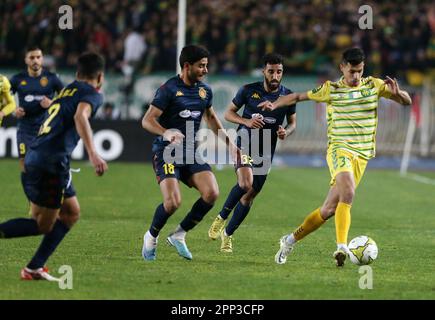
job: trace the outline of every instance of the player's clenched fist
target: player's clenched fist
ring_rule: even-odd
[[[181,144],[185,136],[179,130],[175,129],[169,129],[165,131],[163,135],[164,140],[168,141],[171,143],[177,144]]]

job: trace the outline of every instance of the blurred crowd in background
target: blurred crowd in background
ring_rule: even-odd
[[[233,74],[248,73],[259,66],[263,53],[275,51],[285,55],[285,66],[288,73],[297,74],[316,74],[327,73],[338,64],[342,50],[355,45],[361,46],[367,54],[369,72],[378,76],[389,75],[403,78],[412,84],[417,84],[428,68],[435,68],[435,3],[430,0],[385,1],[295,0],[290,1],[274,0],[255,1],[251,0],[187,0],[187,29],[186,42],[202,44],[208,48],[212,55],[209,68],[211,73],[222,74]],[[138,69],[140,73],[147,74],[162,71],[174,71],[176,60],[177,20],[178,0],[147,1],[125,0],[67,1],[73,8],[73,30],[60,30],[58,26],[58,9],[65,1],[37,0],[30,1],[12,0],[1,0],[0,5],[0,67],[22,67],[25,47],[36,44],[43,49],[47,61],[58,68],[73,68],[78,55],[85,50],[98,51],[106,57],[109,71],[129,73],[128,68]],[[373,9],[373,30],[361,30],[357,23],[362,15],[357,10],[362,5],[370,5]]]

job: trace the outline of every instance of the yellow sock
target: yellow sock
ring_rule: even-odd
[[[317,229],[326,221],[321,216],[320,212],[320,208],[318,208],[315,210],[306,217],[304,221],[293,233],[294,238],[298,241]]]
[[[339,202],[337,206],[335,214],[336,236],[337,244],[347,244],[348,233],[350,228],[351,220],[351,205],[343,202]]]

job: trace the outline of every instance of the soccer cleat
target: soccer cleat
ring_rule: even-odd
[[[224,219],[219,215],[218,215],[213,222],[209,229],[208,234],[210,239],[215,240],[219,237],[223,230],[224,229],[226,220]]]
[[[344,263],[346,259],[347,254],[343,249],[339,249],[334,252],[333,256],[336,261],[336,266],[339,267],[345,266],[344,265]]]
[[[224,229],[221,233],[221,246],[220,251],[223,252],[227,253],[231,253],[233,252],[232,243],[232,236],[228,236],[226,235]]]
[[[142,251],[142,255],[145,260],[152,261],[156,260],[156,258],[157,238],[155,238],[147,231],[144,236],[144,241]]]
[[[35,270],[26,267],[22,269],[20,274],[21,280],[43,280],[59,282],[61,280],[52,276],[48,273],[48,268],[44,267],[43,268],[39,268]]]
[[[188,248],[187,247],[185,240],[183,240],[177,239],[173,237],[173,234],[170,234],[167,238],[167,244],[171,246],[175,247],[179,255],[188,260],[192,260],[192,255]]]
[[[293,245],[288,244],[286,240],[287,236],[288,235],[284,235],[280,240],[280,248],[276,254],[275,257],[275,262],[278,264],[285,264],[287,259],[287,257],[292,251],[294,247]]]

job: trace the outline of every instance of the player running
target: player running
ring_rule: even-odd
[[[293,92],[281,85],[283,74],[283,58],[277,54],[270,53],[263,56],[263,81],[248,84],[240,88],[225,114],[225,119],[233,123],[239,124],[237,146],[242,149],[242,156],[241,161],[237,162],[235,167],[237,176],[237,183],[230,192],[223,207],[208,231],[209,237],[214,240],[221,237],[221,252],[233,252],[232,236],[248,214],[255,198],[261,190],[266,180],[268,175],[278,139],[282,140],[294,132],[296,125],[296,105],[292,105],[272,111],[258,111],[258,103],[265,100],[274,101],[282,96]],[[267,142],[266,149],[263,145],[263,132],[270,131],[271,140]],[[248,149],[244,150],[241,139],[244,135],[249,137]],[[226,220],[234,208],[234,213],[225,229]],[[287,118],[287,126],[282,128],[283,118]],[[251,135],[251,130],[258,130],[258,135]],[[244,106],[242,117],[237,113]],[[254,172],[256,168],[261,168],[261,172]],[[258,141],[253,137],[259,137]],[[268,161],[262,161],[265,157]]]
[[[21,272],[21,278],[25,280],[42,280],[56,281],[57,279],[51,276],[45,266],[46,262],[62,240],[79,218],[80,212],[79,204],[76,196],[66,197],[64,193],[71,181],[70,166],[71,154],[81,138],[97,175],[101,177],[108,168],[106,163],[96,152],[92,137],[92,130],[88,119],[94,116],[103,101],[103,97],[99,92],[104,79],[104,60],[100,55],[93,53],[85,53],[78,58],[76,80],[63,89],[46,111],[37,136],[31,144],[26,154],[24,166],[25,172],[22,176],[22,182],[25,193],[31,204],[32,218],[19,218],[10,220],[0,225],[0,238],[14,238],[44,234],[43,239],[36,253],[30,262]]]
[[[400,89],[396,79],[387,78],[383,80],[371,76],[363,78],[365,56],[362,50],[358,48],[350,48],[343,53],[340,69],[343,75],[338,82],[327,81],[317,88],[305,93],[294,93],[280,98],[274,102],[264,102],[258,106],[264,109],[271,110],[299,101],[310,100],[327,103],[328,142],[327,161],[331,177],[329,192],[322,206],[316,209],[307,216],[304,221],[293,233],[283,236],[280,240],[280,248],[275,257],[276,264],[284,264],[295,243],[320,227],[329,218],[335,214],[336,237],[337,249],[333,255],[337,266],[343,266],[348,252],[347,241],[351,220],[351,209],[356,189],[364,173],[368,160],[375,156],[375,138],[378,118],[376,114],[380,97],[391,99],[403,105],[410,105],[412,101],[408,93]]]
[[[175,247],[179,255],[189,260],[193,259],[192,255],[186,245],[185,239],[186,233],[195,227],[212,208],[218,196],[218,185],[209,165],[210,164],[198,162],[196,156],[192,164],[187,163],[187,158],[195,154],[197,146],[195,138],[203,117],[215,134],[223,127],[212,106],[212,89],[202,81],[208,72],[207,68],[209,53],[206,49],[199,46],[190,45],[183,48],[179,58],[179,62],[182,69],[181,74],[170,79],[158,89],[150,106],[142,121],[142,128],[158,136],[154,139],[152,151],[153,165],[163,198],[163,203],[157,206],[150,228],[145,234],[142,255],[145,260],[155,260],[158,236],[170,216],[180,207],[181,197],[179,179],[188,186],[196,188],[202,196],[194,203],[191,210],[180,223],[174,232],[167,237],[167,243]],[[175,161],[168,160],[164,153],[170,148],[170,144],[182,144],[183,158]],[[235,153],[237,148],[226,138],[226,142]],[[191,130],[190,136],[188,130],[189,126]]]

